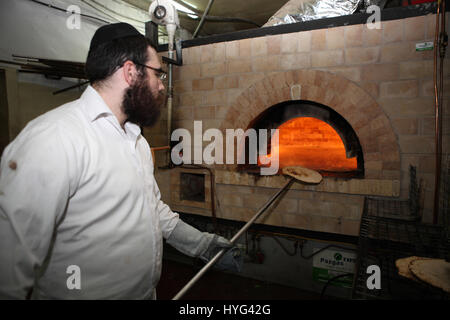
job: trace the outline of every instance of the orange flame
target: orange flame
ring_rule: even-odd
[[[340,137],[332,127],[323,121],[312,117],[301,117],[287,121],[279,127],[279,146],[272,146],[272,152],[278,153],[279,159],[279,168],[290,166],[301,166],[316,170],[320,170],[340,172],[351,171],[357,169],[357,161],[356,157],[347,159],[344,145]],[[258,165],[263,166],[267,166],[270,164],[271,154],[258,156]]]

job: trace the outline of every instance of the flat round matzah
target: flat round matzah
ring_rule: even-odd
[[[414,275],[421,280],[434,286],[442,289],[447,292],[450,292],[450,263],[445,261],[444,259],[426,259],[424,260],[415,260],[410,263],[409,268]]]
[[[282,173],[286,175],[288,175],[300,181],[308,183],[320,183],[322,180],[322,176],[317,172],[313,170],[306,168],[298,166],[291,166],[289,167],[285,167],[282,169]]]
[[[394,262],[398,270],[399,275],[407,278],[412,280],[416,280],[415,276],[412,274],[409,268],[410,263],[413,261],[421,259],[429,259],[431,258],[412,256],[404,258],[398,259]]]

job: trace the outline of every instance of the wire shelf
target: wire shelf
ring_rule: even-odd
[[[399,275],[395,263],[397,259],[414,256],[444,259],[449,259],[450,245],[448,234],[448,226],[444,224],[438,225],[423,224],[418,220],[419,214],[419,189],[415,180],[415,168],[411,167],[410,171],[411,184],[409,200],[397,200],[366,197],[361,222],[357,253],[358,253],[357,263],[352,292],[352,299],[449,299],[449,294],[440,289],[419,281],[408,279]],[[367,267],[371,265],[376,265],[380,267],[381,273],[381,289],[368,289],[366,281],[370,275],[366,273]],[[450,170],[444,182],[448,187]],[[442,202],[448,201],[448,194]]]

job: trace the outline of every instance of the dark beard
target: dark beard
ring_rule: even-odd
[[[156,99],[153,95],[152,92],[147,83],[147,78],[144,76],[138,79],[135,84],[131,85],[125,92],[122,105],[123,110],[127,117],[127,121],[134,123],[142,127],[151,127],[156,123],[160,116],[162,105],[163,107],[166,98],[164,93],[160,93]]]

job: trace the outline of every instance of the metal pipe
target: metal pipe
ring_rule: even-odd
[[[197,27],[193,35],[193,38],[197,38],[196,37],[202,26],[205,20],[205,18],[208,14],[211,7],[214,1],[215,0],[209,0],[208,4]]]
[[[173,94],[173,64],[169,62],[168,67],[168,88],[167,111],[167,126],[168,142],[168,146],[171,146],[172,121],[172,116]],[[174,46],[173,42],[169,41],[168,56],[168,58],[173,60],[174,56]],[[167,154],[167,162],[170,166],[171,161],[170,160],[170,148]]]
[[[233,245],[237,239],[241,237],[247,230],[265,211],[287,188],[293,182],[294,178],[290,178],[280,190],[270,198],[268,202],[263,205],[259,210],[235,235],[230,241]],[[226,249],[222,249],[183,287],[172,300],[178,300],[199,280],[223,255],[226,251]]]
[[[439,23],[440,6],[438,2],[435,26],[434,54],[433,70],[434,72],[434,82],[435,104],[435,182],[434,199],[433,222],[435,224],[437,214],[437,208],[438,208],[437,204],[439,196],[437,191],[439,183],[439,176],[437,175],[438,167],[438,162],[439,162],[437,153],[438,145],[439,123],[438,119],[439,107],[438,81],[437,68],[438,44]]]
[[[68,91],[72,89],[78,88],[89,83],[90,82],[89,80],[87,81],[81,82],[75,85],[53,92],[53,95],[55,95]]]
[[[170,149],[170,147],[168,146],[164,146],[160,147],[154,147],[150,149],[153,151],[158,151]]]
[[[205,17],[205,21],[212,22],[225,22],[240,23],[244,23],[251,24],[257,27],[261,27],[262,25],[248,19],[233,17],[212,16],[209,15]],[[187,14],[186,15],[189,19],[195,20],[199,20],[202,19],[198,17],[198,16],[194,18]],[[181,14],[184,16],[185,14]]]
[[[438,1],[438,4],[436,17],[435,36],[434,59],[434,78],[435,100],[435,180],[434,199],[433,220],[433,224],[437,224],[439,216],[439,208],[441,168],[442,148],[442,137],[441,128],[442,126],[441,111],[443,95],[443,64],[445,53],[445,48],[447,44],[445,39],[446,35],[445,26],[445,1]],[[438,73],[438,63],[437,65],[438,54],[440,59],[439,68],[439,76]],[[439,23],[441,21],[441,28],[440,30]]]

